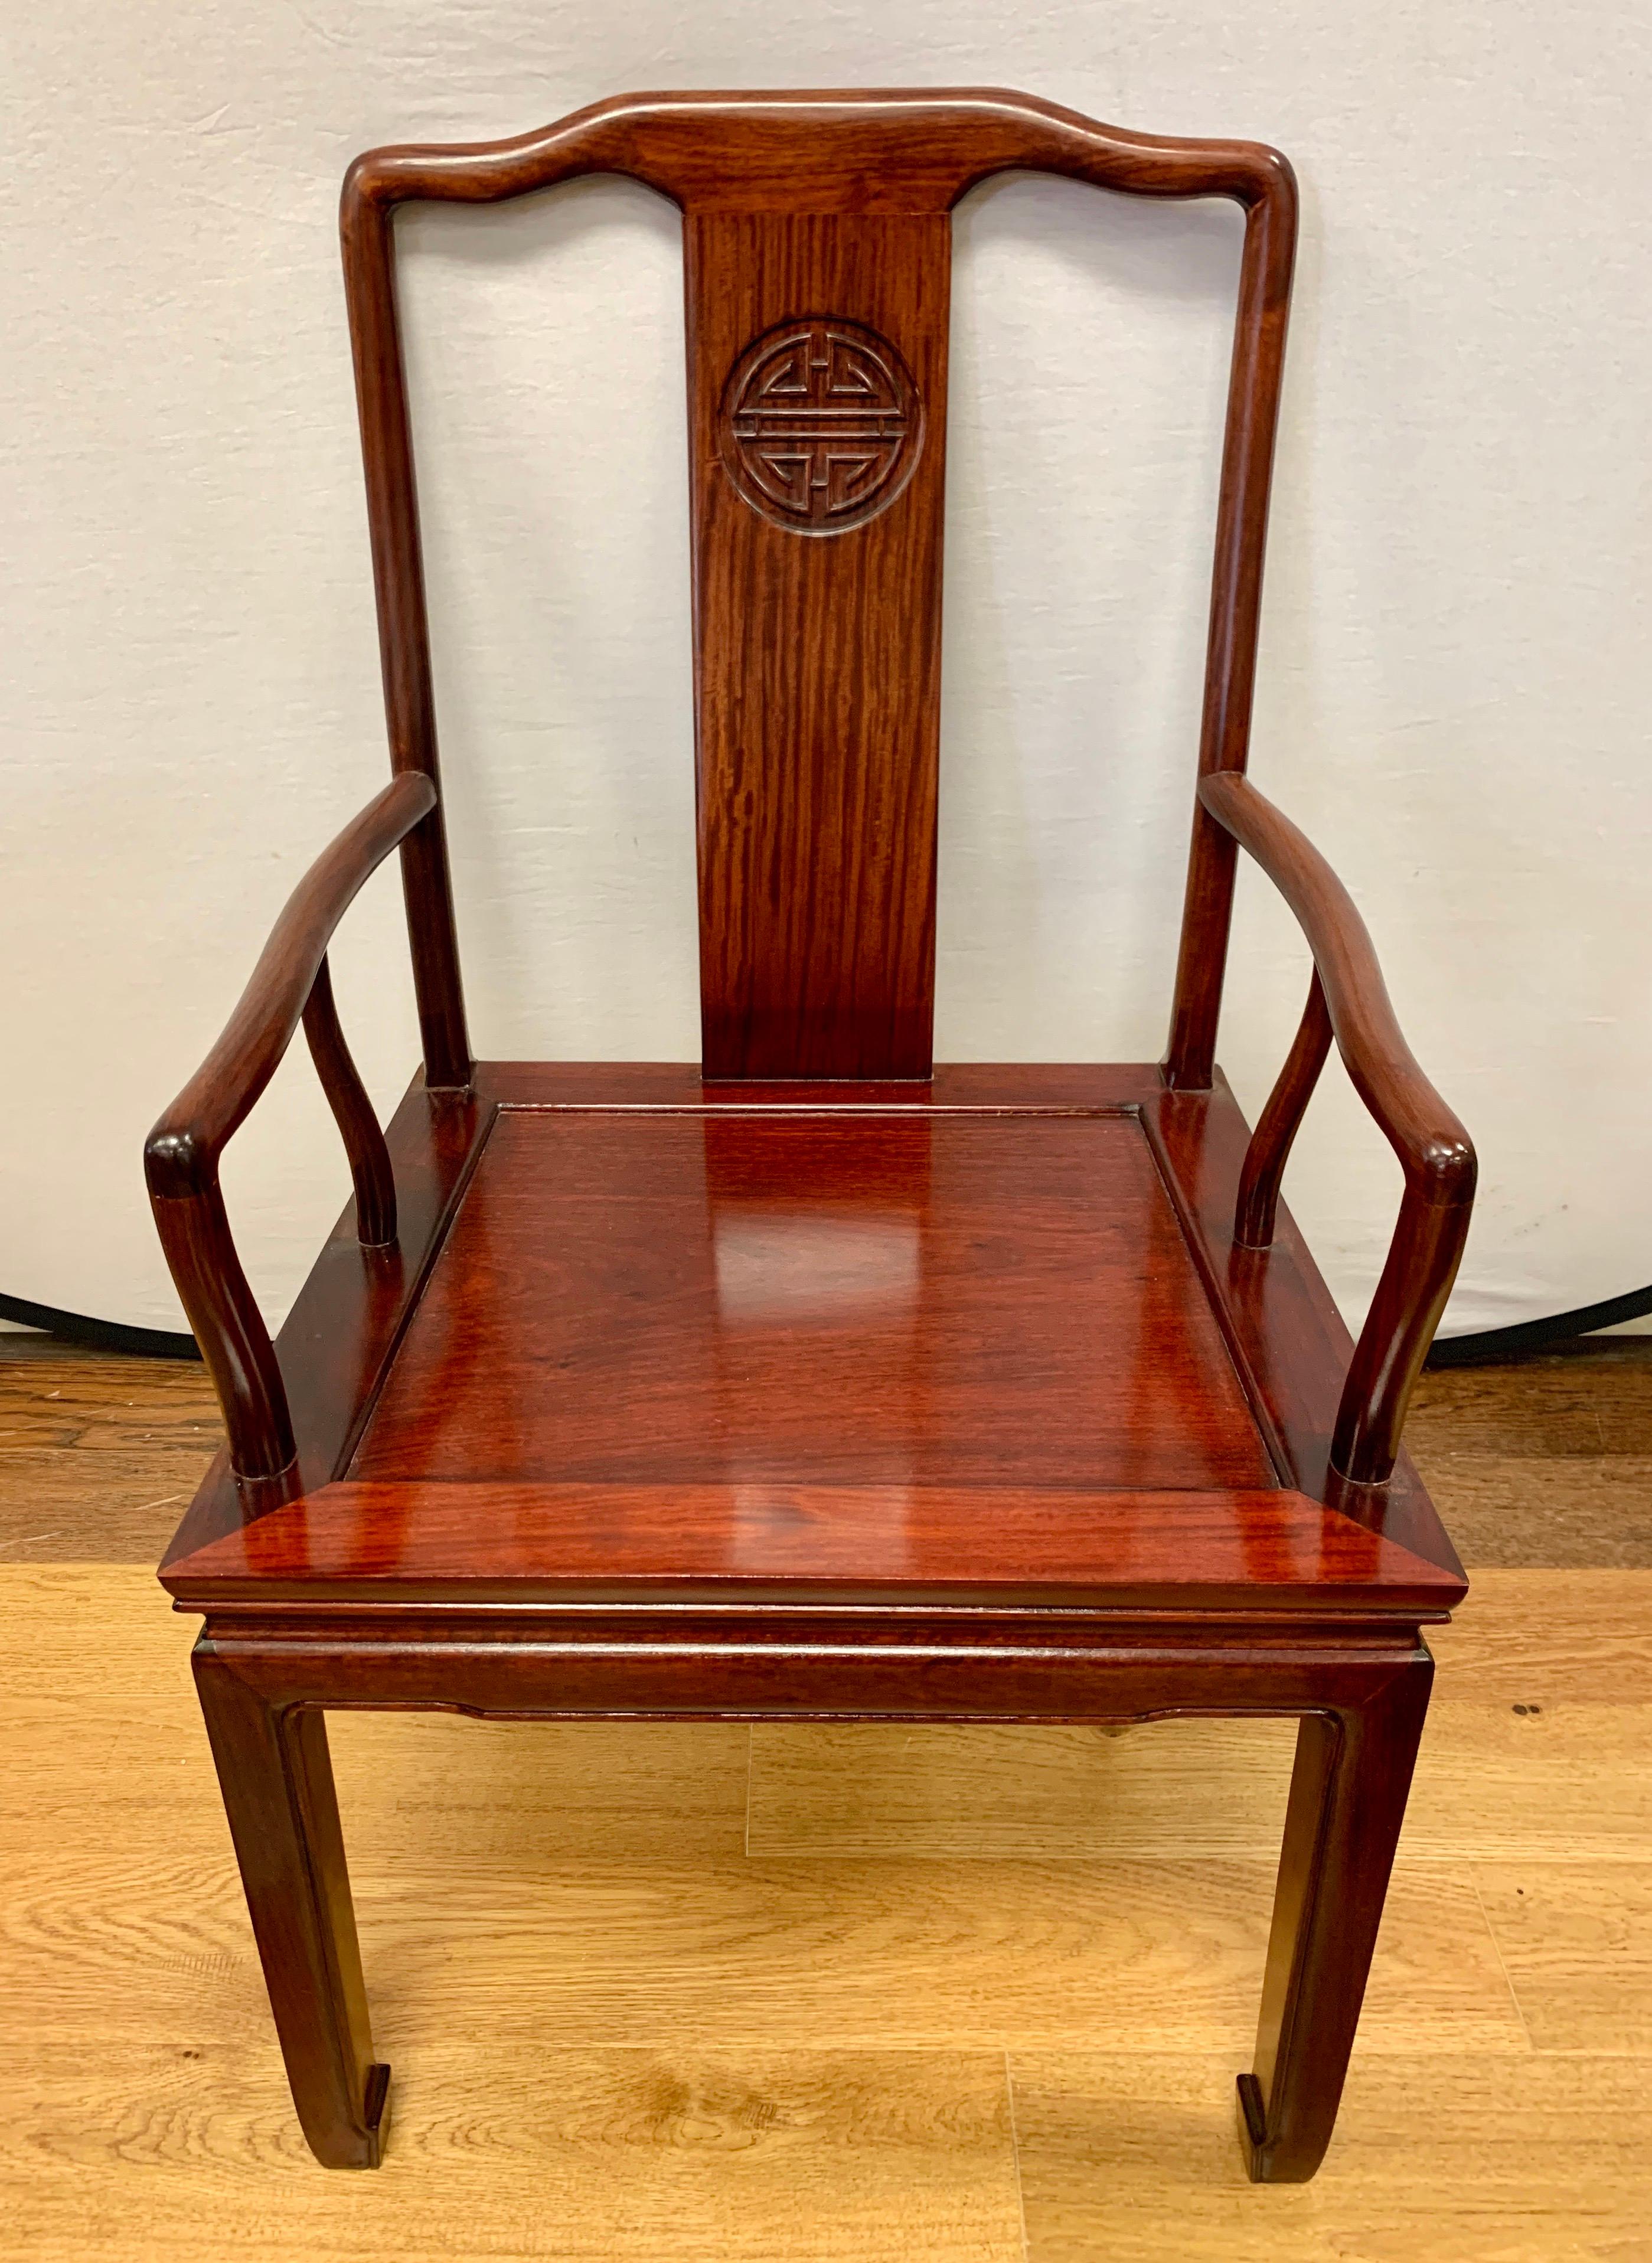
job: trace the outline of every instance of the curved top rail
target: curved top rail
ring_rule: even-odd
[[[162,1197],[193,1196],[211,1182],[220,1153],[267,1085],[293,1036],[336,926],[366,880],[402,839],[437,805],[437,791],[430,777],[417,772],[398,776],[350,822],[309,868],[285,906],[231,1017],[200,1068],[151,1132],[146,1146],[146,1174],[152,1196]]]
[[[1409,1184],[1431,1206],[1457,1206],[1473,1197],[1475,1168],[1473,1146],[1462,1124],[1426,1078],[1399,1028],[1368,931],[1348,892],[1328,862],[1295,825],[1240,773],[1207,776],[1198,785],[1200,802],[1269,874],[1297,917],[1310,947],[1336,1037],[1351,1080],[1402,1160]]]
[[[1123,193],[1170,198],[1229,196],[1249,209],[1270,201],[1294,214],[1294,178],[1282,154],[1261,143],[1150,136],[1113,127],[1018,92],[998,89],[923,90],[647,93],[607,99],[536,132],[485,143],[384,147],[358,157],[345,178],[344,212],[420,200],[489,203],[528,194],[582,175],[612,171],[638,179],[688,209],[901,214],[945,212],[982,179],[1010,169],[1067,174]]]

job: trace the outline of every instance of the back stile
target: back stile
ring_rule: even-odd
[[[1249,207],[1236,317],[1220,495],[1199,763],[1199,776],[1246,769],[1253,702],[1268,507],[1296,236],[1296,194],[1293,177],[1281,157],[1264,194]],[[1163,1073],[1172,1089],[1207,1089],[1211,1085],[1230,928],[1237,844],[1196,802],[1170,1038]]]
[[[359,193],[353,167],[344,186],[341,225],[346,293],[357,382],[392,771],[424,773],[440,792],[428,623],[412,451],[395,294],[391,214]],[[439,800],[401,848],[403,888],[427,1085],[434,1088],[467,1087],[471,1068],[444,816]]]

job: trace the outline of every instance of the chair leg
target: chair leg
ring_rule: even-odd
[[[1240,2136],[1254,2181],[1302,2182],[1320,2166],[1334,2128],[1428,1703],[1433,1662],[1425,1649],[1373,1699],[1358,1707],[1305,1717],[1301,1724],[1274,1909],[1254,2071],[1238,2078]]]
[[[197,1648],[193,1659],[197,1685],[293,2099],[306,2138],[319,2161],[330,2167],[373,2167],[380,2158],[389,2069],[373,2062],[362,1970],[323,1717],[312,1707],[272,1705],[211,1651]]]

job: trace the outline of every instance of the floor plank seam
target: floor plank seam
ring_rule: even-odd
[[[1489,1935],[1499,1970],[1502,1973],[1516,2017],[1525,2040],[1528,2052],[1535,2053],[1535,2047],[1524,2008],[1509,1971],[1500,1940],[1482,1892],[1476,1866],[1471,1862],[1467,1867],[1470,1885]]]
[[[1016,2111],[1014,2076],[1008,2046],[1003,2052],[1007,2108],[1023,2263],[1030,2263],[1030,2247]]]

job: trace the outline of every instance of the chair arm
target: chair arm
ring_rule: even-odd
[[[395,1185],[385,1141],[337,1023],[326,953],[334,929],[368,877],[437,804],[435,784],[424,773],[403,773],[366,806],[312,865],[284,907],[230,1019],[200,1068],[151,1132],[145,1146],[145,1176],[168,1263],[223,1406],[234,1468],[247,1479],[277,1478],[293,1463],[295,1450],[286,1398],[272,1347],[235,1250],[218,1183],[221,1153],[271,1081],[301,1020],[351,1160],[360,1239],[371,1247],[391,1243],[396,1237]]]
[[[1297,918],[1314,957],[1315,975],[1300,1033],[1253,1139],[1242,1178],[1234,1239],[1243,1247],[1271,1242],[1279,1176],[1333,1035],[1355,1088],[1401,1160],[1406,1189],[1388,1256],[1349,1370],[1331,1449],[1335,1468],[1355,1483],[1380,1484],[1392,1473],[1409,1395],[1454,1279],[1467,1229],[1475,1182],[1475,1155],[1464,1128],[1423,1073],[1399,1030],[1368,932],[1342,881],[1302,833],[1240,772],[1217,772],[1199,781],[1199,802],[1272,878]]]

